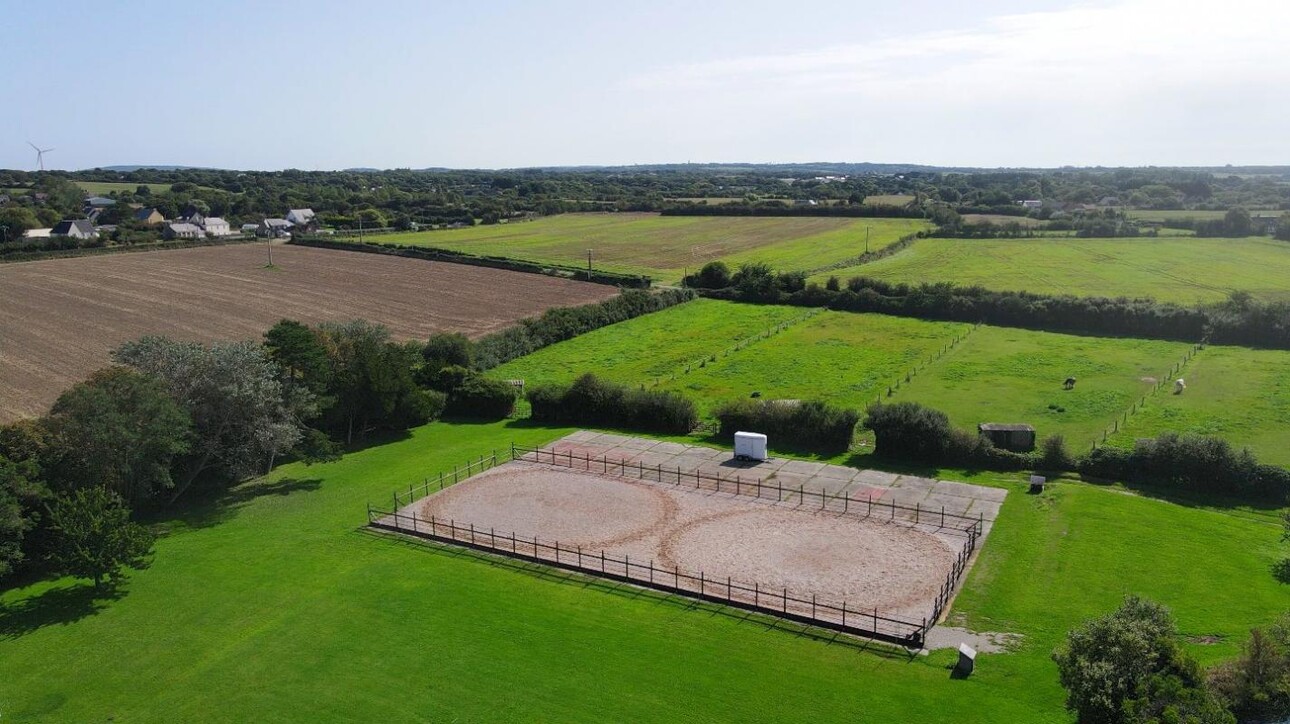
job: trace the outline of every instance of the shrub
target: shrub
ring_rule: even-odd
[[[1290,714],[1290,614],[1285,614],[1270,627],[1253,629],[1237,660],[1224,663],[1210,672],[1209,682],[1216,695],[1243,721],[1284,721]]]
[[[430,336],[422,352],[425,366],[430,372],[449,366],[470,367],[473,361],[473,343],[462,333],[439,333]]]
[[[517,390],[505,381],[487,378],[479,375],[473,375],[465,380],[447,395],[447,412],[452,415],[487,419],[499,419],[507,417],[513,413],[517,394]]]
[[[1144,483],[1199,492],[1283,501],[1290,497],[1290,471],[1275,466],[1259,464],[1248,450],[1235,451],[1226,441],[1218,438],[1186,434],[1164,433],[1154,439],[1139,442],[1131,452],[1105,446],[1096,449],[1079,461],[1078,468],[1081,474],[1131,483]]]
[[[692,401],[674,392],[657,390],[642,390],[603,381],[591,374],[584,374],[570,386],[546,385],[533,387],[528,393],[533,419],[548,423],[605,426],[669,433],[686,434],[698,424],[697,411]]]
[[[808,401],[797,404],[787,404],[782,401],[755,399],[739,399],[722,404],[714,413],[720,423],[719,436],[731,439],[736,431],[754,431],[764,433],[776,441],[812,450],[832,452],[846,450],[850,445],[859,416],[855,410],[835,407],[819,401]]]
[[[1042,444],[1042,450],[1037,465],[1038,469],[1058,473],[1070,471],[1075,469],[1076,463],[1066,448],[1064,438],[1060,433],[1046,437]]]
[[[863,427],[875,433],[875,453],[884,457],[911,459],[930,462],[942,462],[947,460],[954,445],[953,429],[947,416],[942,412],[911,402],[903,402],[888,405],[874,404],[868,408]]]
[[[699,272],[686,278],[685,286],[707,289],[722,289],[731,286],[731,274],[729,268],[723,261],[713,261],[704,265]]]

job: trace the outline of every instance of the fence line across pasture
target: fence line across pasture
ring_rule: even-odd
[[[680,595],[915,649],[921,648],[934,619],[910,620],[882,614],[877,608],[862,608],[793,592],[786,588],[766,588],[759,584],[736,581],[729,577],[712,577],[703,572],[683,572],[677,567],[669,568],[657,565],[652,559],[644,562],[609,554],[602,549],[594,552],[552,541],[546,541],[455,522],[402,514],[398,510],[384,511],[368,506],[368,523],[370,527],[483,551]]]
[[[921,647],[928,630],[942,617],[981,539],[984,516],[971,517],[933,508],[854,498],[848,494],[809,490],[739,475],[725,476],[597,456],[515,445],[500,460],[496,450],[442,472],[393,493],[389,512],[368,504],[368,526],[446,543],[455,544],[785,618],[797,622],[913,648]],[[523,461],[638,479],[784,503],[796,500],[798,506],[819,503],[818,510],[905,524],[930,526],[966,537],[939,588],[928,616],[916,621],[882,615],[878,609],[853,607],[847,602],[821,602],[817,596],[794,595],[786,589],[775,594],[756,583],[746,584],[727,580],[723,597],[717,582],[703,572],[688,573],[660,568],[651,561],[641,563],[599,552],[583,551],[580,547],[517,537],[514,533],[500,534],[490,528],[486,540],[482,529],[471,524],[420,518],[400,511],[424,497],[508,461]],[[773,594],[779,608],[765,602]]]

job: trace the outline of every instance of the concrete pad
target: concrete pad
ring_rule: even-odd
[[[853,482],[848,488],[847,493],[853,500],[878,500],[890,489],[885,487],[877,487],[859,484]]]
[[[910,476],[901,475],[892,483],[892,487],[911,489],[919,489],[927,491],[932,490],[939,481],[932,479]]]
[[[962,483],[947,481],[938,481],[933,489],[934,493],[940,495],[974,498],[979,497],[978,493],[982,487]]]
[[[664,441],[662,442],[657,442],[653,447],[649,448],[650,452],[672,455],[680,454],[692,447],[674,442]]]
[[[789,460],[782,466],[783,472],[804,475],[810,477],[816,474],[826,466],[822,463],[794,460]]]
[[[584,442],[589,442],[600,436],[601,433],[585,430],[580,430],[564,437],[561,441]]]
[[[632,439],[621,435],[606,433],[602,433],[601,436],[593,441],[597,444],[617,446]]]
[[[861,470],[853,479],[854,483],[862,484],[867,486],[889,488],[895,483],[899,476],[895,474],[886,472],[870,470]]]
[[[632,438],[618,445],[617,448],[622,448],[636,450],[648,450],[658,445],[657,441],[641,438]]]
[[[836,480],[849,481],[856,477],[861,471],[854,468],[832,465],[825,465],[816,473],[816,477],[833,479]]]

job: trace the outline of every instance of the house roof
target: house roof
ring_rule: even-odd
[[[86,199],[85,203],[91,206],[108,206],[115,205],[116,201],[109,198],[98,196],[91,196]]]
[[[185,222],[170,223],[167,228],[176,233],[200,233],[201,229],[193,224]]]
[[[290,209],[288,215],[294,215],[301,217],[311,218],[317,214],[310,208],[304,208],[302,209]]]
[[[52,228],[51,235],[68,235],[74,228],[82,233],[89,234],[93,234],[95,230],[93,224],[88,220],[82,219],[76,220],[65,220],[60,222]]]
[[[269,227],[288,227],[292,226],[291,222],[284,219],[279,219],[275,218],[273,219],[264,219],[263,224]]]
[[[1034,427],[1028,424],[1008,423],[981,423],[977,428],[982,431],[1019,431],[1034,432]]]
[[[135,212],[134,217],[137,220],[146,220],[154,214],[160,214],[156,208],[149,207],[139,209]]]
[[[223,219],[219,217],[206,217],[205,222],[206,225],[218,225],[222,224],[224,225],[228,225],[228,222]]]

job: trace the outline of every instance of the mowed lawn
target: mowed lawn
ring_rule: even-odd
[[[812,280],[822,283],[833,274],[844,280],[855,275],[906,283],[951,282],[961,285],[979,285],[989,289],[1086,296],[1145,297],[1185,304],[1220,301],[1236,290],[1246,291],[1263,300],[1290,300],[1290,244],[1263,237],[1240,239],[1204,239],[1177,237],[1125,239],[1048,238],[1007,240],[921,239],[910,247],[875,262],[816,275]]]
[[[695,366],[713,355],[719,354],[741,340],[802,317],[810,311],[798,308],[766,305],[749,305],[706,299],[697,299],[665,310],[606,327],[545,348],[496,368],[488,374],[503,379],[523,379],[528,386],[547,383],[568,383],[588,371],[611,381],[635,385],[651,383],[684,371],[687,364]]]
[[[937,354],[970,329],[970,324],[931,322],[891,316],[825,311],[776,335],[696,369],[665,386],[695,399],[704,412],[727,400],[749,397],[755,391],[766,399],[824,400],[833,404],[863,409],[917,364]]]
[[[914,401],[944,411],[956,426],[973,431],[980,422],[1033,424],[1040,439],[1054,433],[1064,434],[1071,451],[1081,452],[1137,400],[1152,390],[1155,382],[1184,357],[1189,346],[1183,343],[1121,338],[1085,337],[982,325],[951,352],[916,375],[890,399],[894,401]],[[1074,377],[1078,380],[1073,390],[1062,389],[1065,378]]]
[[[287,465],[263,481],[246,485],[223,505],[191,512],[171,522],[151,569],[131,574],[120,599],[93,603],[79,582],[57,581],[10,590],[0,595],[0,705],[6,721],[723,721],[791,721],[1068,722],[1050,653],[1068,628],[1115,607],[1127,592],[1152,597],[1173,608],[1185,635],[1216,637],[1217,645],[1187,647],[1207,662],[1234,655],[1248,628],[1268,622],[1286,606],[1285,590],[1267,572],[1279,553],[1274,522],[1179,506],[1079,484],[1060,485],[1041,496],[1025,496],[1020,481],[973,479],[1008,486],[1012,491],[951,615],[974,629],[1022,634],[1016,652],[982,655],[971,679],[950,679],[951,651],[916,657],[892,656],[798,633],[737,612],[620,586],[509,564],[452,549],[419,546],[362,532],[365,505],[433,472],[514,442],[538,445],[568,432],[516,424],[435,424],[415,430],[409,438],[348,455],[339,462],[315,466]]]
[[[1154,436],[1162,432],[1194,433],[1222,437],[1238,448],[1248,446],[1261,462],[1290,466],[1290,352],[1222,346],[1210,346],[1197,353],[1180,374],[1186,382],[1187,389],[1180,395],[1172,395],[1172,386],[1163,389],[1149,399],[1145,407],[1133,415],[1111,443],[1130,448],[1135,439]]]
[[[379,242],[422,245],[488,255],[498,255],[549,263],[585,266],[589,248],[595,268],[627,273],[644,274],[666,283],[679,281],[686,269],[692,272],[711,260],[723,260],[734,267],[749,261],[765,261],[780,270],[811,270],[864,253],[867,228],[871,250],[881,248],[908,234],[932,227],[922,219],[893,219],[663,216],[651,213],[584,213],[559,215],[532,221],[449,230],[395,234],[375,237]]]

